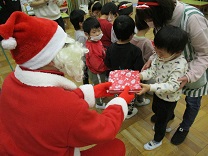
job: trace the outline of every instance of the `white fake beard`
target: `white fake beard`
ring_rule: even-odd
[[[62,72],[63,72],[74,79],[74,80],[78,82],[82,81],[84,72],[83,71],[84,65],[85,65],[82,58],[83,58],[84,54],[89,51],[85,48],[83,48],[82,44],[81,44],[78,42],[73,42],[75,43],[70,43],[65,46],[65,47],[61,49],[53,60],[54,64],[54,66]]]

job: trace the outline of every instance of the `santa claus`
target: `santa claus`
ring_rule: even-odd
[[[4,49],[11,49],[11,53],[17,65],[15,71],[8,75],[3,84],[0,96],[0,155],[35,156],[92,156],[125,156],[125,147],[122,141],[115,138],[128,111],[127,105],[135,96],[128,93],[129,89],[128,87],[117,97],[108,102],[105,109],[99,114],[92,108],[95,103],[95,98],[110,96],[107,91],[111,84],[110,82],[99,84],[95,86],[90,85],[84,85],[77,87],[74,82],[64,77],[64,73],[68,74],[70,78],[79,81],[83,78],[83,66],[82,57],[88,50],[82,47],[82,45],[70,38],[56,22],[49,20],[35,17],[31,17],[21,12],[14,12],[4,25],[0,25],[0,35],[4,38],[1,43]],[[91,148],[83,151],[78,148],[89,145],[96,145]]]

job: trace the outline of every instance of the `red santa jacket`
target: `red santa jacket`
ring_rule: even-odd
[[[5,80],[0,97],[0,155],[8,155],[27,156],[32,155],[69,156],[80,155],[79,147],[86,146],[86,145],[103,143],[114,138],[119,130],[123,120],[127,114],[127,105],[124,99],[117,97],[109,102],[106,109],[100,114],[93,110],[89,109],[89,107],[93,107],[95,103],[93,85],[84,85],[79,88],[71,81],[59,75],[53,73],[49,73],[26,71],[17,66],[15,72],[10,74]]]

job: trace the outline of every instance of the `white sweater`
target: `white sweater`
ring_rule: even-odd
[[[175,101],[179,100],[182,93],[182,90],[178,88],[180,88],[180,83],[178,80],[178,79],[186,74],[188,67],[187,61],[186,60],[183,55],[180,55],[180,56],[170,61],[164,62],[159,60],[157,56],[152,62],[151,67],[146,70],[145,70],[142,72],[141,73],[143,77],[143,80],[148,80],[152,78],[154,78],[156,82],[155,84],[150,84],[150,91],[152,91],[160,98],[166,101],[174,102]]]
[[[45,18],[52,20],[56,20],[61,17],[60,7],[58,6],[61,6],[65,0],[57,0],[57,1],[55,4],[53,0],[48,0],[50,1],[46,4],[40,5],[42,6],[33,7],[33,8],[35,15],[35,16]],[[29,0],[29,4],[30,3],[34,1],[36,0]]]

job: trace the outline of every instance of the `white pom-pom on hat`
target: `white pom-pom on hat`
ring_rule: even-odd
[[[12,37],[7,38],[9,39],[3,39],[1,42],[3,48],[8,50],[12,50],[16,48],[17,44],[16,39]]]

